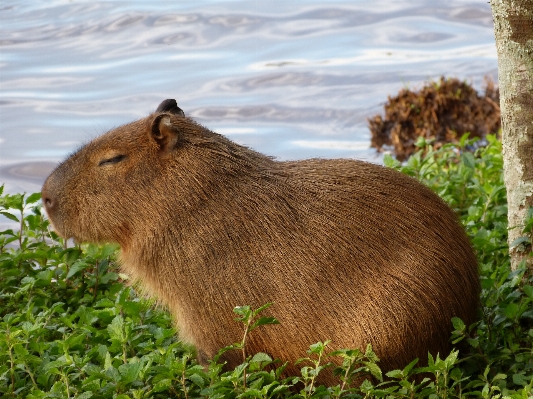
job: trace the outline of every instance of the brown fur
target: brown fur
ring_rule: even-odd
[[[475,320],[480,290],[475,256],[453,212],[438,196],[415,180],[390,169],[360,161],[313,159],[281,163],[234,143],[177,112],[163,111],[113,130],[91,142],[60,164],[43,185],[43,203],[58,233],[80,241],[120,243],[122,268],[150,294],[168,306],[175,319],[181,338],[197,346],[202,361],[215,355],[221,347],[242,339],[242,326],[234,320],[233,306],[246,304],[256,307],[273,301],[270,311],[282,324],[264,327],[251,333],[247,353],[262,351],[291,362],[305,355],[309,344],[330,339],[334,348],[363,348],[370,342],[380,358],[383,370],[401,368],[414,358],[427,359],[427,352],[445,354],[450,348],[451,317],[459,316],[468,324]],[[225,354],[230,367],[243,361],[238,351]],[[298,367],[289,367],[289,372],[295,373]]]

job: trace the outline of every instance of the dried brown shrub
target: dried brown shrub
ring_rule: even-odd
[[[384,105],[385,117],[378,115],[368,119],[369,127],[372,134],[371,146],[383,152],[384,146],[392,147],[397,159],[403,161],[413,153],[418,136],[435,140],[434,145],[438,147],[447,142],[456,142],[464,133],[470,133],[470,137],[483,137],[487,134],[497,133],[501,125],[499,98],[499,91],[492,80],[486,79],[485,95],[481,96],[470,85],[455,78],[448,79],[441,77],[439,81],[426,84],[421,90],[417,91],[402,89],[396,97],[388,97],[388,102]]]

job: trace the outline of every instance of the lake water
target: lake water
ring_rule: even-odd
[[[83,143],[111,128],[147,115],[165,98],[175,98],[186,113],[208,127],[254,149],[281,159],[297,159],[311,157],[350,157],[379,162],[374,150],[370,149],[366,118],[381,112],[388,95],[394,95],[403,87],[420,88],[425,81],[445,75],[466,80],[481,90],[484,75],[497,79],[497,62],[490,7],[485,0],[459,1],[455,0],[249,1],[58,1],[2,0],[0,7],[0,179],[9,192],[36,191],[55,164]]]

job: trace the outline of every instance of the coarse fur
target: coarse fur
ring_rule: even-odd
[[[246,304],[254,307],[273,302],[269,311],[281,324],[259,328],[249,336],[247,353],[264,352],[290,363],[304,356],[310,344],[331,339],[333,348],[364,348],[371,342],[384,371],[403,367],[414,358],[427,359],[427,352],[444,355],[450,348],[451,317],[457,316],[467,323],[475,322],[480,290],[476,258],[455,214],[435,193],[413,179],[385,167],[351,159],[312,159],[282,163],[228,140],[193,121],[166,101],[150,116],[110,131],[90,142],[57,167],[42,188],[43,203],[56,231],[64,237],[89,242],[117,242],[121,247],[121,267],[151,295],[167,306],[173,315],[181,338],[197,347],[199,360],[204,363],[223,347],[242,339],[242,326],[234,320],[233,306]],[[227,352],[223,357],[231,368],[243,361],[238,351]],[[287,368],[288,373],[297,373],[298,365]],[[324,382],[333,383],[332,375]]]

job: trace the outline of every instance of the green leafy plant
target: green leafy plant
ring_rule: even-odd
[[[477,146],[476,141],[464,136],[458,144],[446,144],[437,150],[432,147],[432,143],[421,138],[417,143],[420,149],[406,164],[401,164],[388,156],[385,160],[386,164],[416,178],[433,189],[455,209],[469,236],[477,254],[480,269],[482,316],[479,322],[471,326],[465,326],[460,319],[453,319],[454,330],[452,337],[454,345],[466,340],[467,348],[462,347],[461,372],[467,379],[466,390],[482,386],[479,396],[489,392],[492,396],[496,391],[509,392],[509,388],[527,387],[533,378],[533,329],[530,292],[533,281],[526,273],[525,267],[515,271],[510,270],[507,241],[507,206],[505,186],[503,180],[503,161],[501,155],[501,143],[493,136],[488,135],[486,146]],[[523,229],[524,237],[531,237],[531,209]],[[477,148],[474,152],[466,152],[463,148]]]
[[[243,325],[242,340],[225,347],[206,368],[196,363],[194,349],[180,341],[168,314],[151,301],[138,296],[118,267],[115,245],[68,245],[50,229],[39,204],[39,194],[5,194],[0,187],[0,213],[5,230],[0,231],[0,396],[7,398],[188,398],[459,398],[469,397],[526,399],[533,395],[533,279],[524,268],[510,271],[507,242],[507,205],[502,173],[501,143],[489,135],[485,147],[464,136],[458,144],[447,144],[435,150],[429,141],[418,139],[418,150],[404,165],[386,156],[385,164],[420,180],[433,189],[456,211],[468,234],[478,257],[482,289],[480,320],[470,327],[454,318],[451,340],[459,350],[429,358],[427,367],[418,367],[416,359],[402,369],[381,373],[378,359],[371,347],[329,351],[330,342],[312,343],[306,357],[300,360],[301,372],[295,376],[285,375],[286,365],[263,353],[247,353],[246,344],[250,337],[278,321],[261,315],[271,304],[254,309],[248,306],[235,307],[236,322]],[[529,210],[519,245],[530,251],[533,228],[533,210]],[[227,350],[240,352],[243,363],[231,371],[219,362]],[[333,386],[319,385],[321,372],[338,375],[339,383]]]

